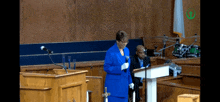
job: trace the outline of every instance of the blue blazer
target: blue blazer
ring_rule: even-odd
[[[123,97],[128,97],[128,94],[129,84],[132,83],[132,80],[130,72],[130,57],[128,61],[129,65],[129,66],[126,72],[122,71],[124,70],[121,71],[121,64],[122,66],[125,62],[126,58],[125,56],[129,56],[129,50],[126,46],[123,50],[124,50],[124,56],[122,56],[117,46],[117,43],[115,43],[111,48],[110,47],[106,53],[104,64],[104,70],[107,74],[106,73],[105,83],[105,87],[107,87],[107,92],[109,92],[111,93],[110,96]]]

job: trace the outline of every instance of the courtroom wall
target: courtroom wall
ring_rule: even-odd
[[[145,26],[146,27],[144,35],[145,39],[146,37],[145,43],[145,47],[147,47],[149,49],[154,49],[155,44],[156,45],[158,46],[157,50],[163,48],[163,44],[162,39],[153,39],[149,37],[162,36],[165,34],[170,37],[176,37],[176,34],[173,34],[173,28],[174,8],[174,4],[175,0],[148,0],[146,1],[151,1],[151,5],[149,6],[148,13],[149,15],[147,21],[149,25]],[[189,37],[194,36],[195,33],[197,33],[197,35],[200,35],[200,0],[182,0],[183,4],[184,27],[185,31],[185,37]],[[190,20],[190,19],[187,18],[186,13],[189,8],[193,8],[196,12],[196,14],[195,18]],[[175,48],[171,47],[167,49],[166,48],[165,56],[172,59],[177,57],[172,56],[172,52],[174,49]],[[193,43],[195,39],[194,38],[190,38],[184,40],[183,44],[188,45],[192,44]],[[193,45],[197,45],[200,46],[200,38],[197,38],[197,42]],[[166,41],[166,46],[169,46],[175,44],[171,42]]]
[[[107,40],[115,39],[115,33],[119,30],[125,30],[129,34],[130,38],[137,38],[142,37],[145,35],[151,35],[155,36],[163,33],[170,34],[172,30],[171,29],[171,12],[173,0],[20,0],[20,44],[37,43],[58,42],[81,41]]]
[[[201,31],[200,33],[200,18],[201,20],[200,15],[200,0],[183,0],[183,10],[184,20],[185,32],[185,36],[187,37],[194,36],[195,33],[197,33],[197,35],[200,35]],[[194,9],[196,13],[195,18],[190,20],[190,19],[187,18],[186,13],[189,8],[193,8]],[[195,40],[193,39],[186,39],[185,44],[189,45],[190,44]],[[197,40],[196,45],[199,45],[200,47],[200,38],[198,38],[198,42]]]
[[[148,37],[161,36],[165,34],[168,36],[177,36],[172,34],[173,32],[173,20],[174,0],[20,0],[20,44],[44,43],[57,42],[71,42],[84,41],[107,40],[111,40],[115,39],[115,34],[118,30],[122,30],[126,31],[131,39],[143,37],[148,38]],[[185,31],[185,37],[193,36],[196,32],[200,36],[200,0],[183,0],[183,8]],[[192,8],[196,10],[196,15],[194,19],[190,20],[186,18],[185,13],[188,8]],[[152,49],[155,44],[154,43],[160,44],[160,47],[162,43],[161,39],[152,40],[153,41],[146,43],[146,47]],[[191,39],[186,42],[186,44],[190,44],[194,41]],[[197,45],[201,45],[198,42]]]

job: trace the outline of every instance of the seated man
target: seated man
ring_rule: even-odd
[[[131,58],[130,71],[133,83],[134,83],[134,89],[136,94],[135,98],[136,96],[136,102],[139,102],[140,100],[139,90],[139,86],[142,86],[143,85],[142,82],[143,79],[141,78],[134,77],[133,69],[135,69],[148,66],[149,67],[151,63],[150,62],[150,58],[145,54],[145,50],[143,45],[138,45],[136,48],[136,54],[132,57]],[[133,96],[132,93],[133,92],[130,88],[129,90],[129,94],[130,98]]]

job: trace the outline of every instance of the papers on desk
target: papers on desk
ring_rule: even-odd
[[[146,67],[147,69],[150,65],[149,63]],[[141,67],[140,69],[144,69],[145,67]]]
[[[146,67],[142,67],[139,69],[144,69]],[[147,68],[148,68],[148,67],[147,66]]]

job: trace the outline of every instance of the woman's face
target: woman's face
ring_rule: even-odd
[[[119,49],[124,49],[128,43],[128,41],[127,37],[125,38],[124,39],[120,41],[116,41]]]

